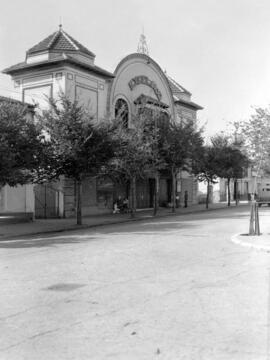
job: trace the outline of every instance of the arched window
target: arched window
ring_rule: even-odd
[[[128,106],[127,102],[123,99],[121,99],[121,98],[117,100],[115,106],[115,118],[120,119],[122,122],[123,126],[127,128],[128,126],[128,116],[129,118]]]

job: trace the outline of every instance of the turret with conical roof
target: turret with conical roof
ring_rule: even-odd
[[[64,32],[60,24],[59,30],[55,32],[31,48],[27,52],[27,58],[47,51],[51,53],[58,53],[60,54],[64,52],[69,53],[74,55],[76,54],[80,54],[85,56],[92,60],[95,58],[95,54],[89,50],[68,34]]]
[[[80,43],[63,30],[60,24],[59,30],[53,33],[29,49],[26,53],[26,59],[25,61],[5,69],[3,72],[7,74],[14,75],[39,67],[39,68],[53,65],[66,63],[71,64],[84,70],[88,70],[105,77],[112,78],[113,76],[111,73],[94,65],[95,54]]]

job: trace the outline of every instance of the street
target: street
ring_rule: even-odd
[[[250,249],[234,244],[230,241],[232,234],[248,232],[248,207],[235,207],[202,213],[165,217],[135,222],[60,233],[55,235],[35,236],[31,238],[0,242],[0,253],[1,305],[0,309],[1,327],[0,360],[100,360],[104,359],[131,360],[167,359],[172,360],[215,360],[219,359],[270,360],[270,254]],[[261,211],[263,217],[270,216],[270,209],[264,207]]]

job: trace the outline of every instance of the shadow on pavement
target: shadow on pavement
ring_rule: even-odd
[[[70,231],[64,235],[63,233],[56,235],[30,236],[25,239],[23,238],[19,240],[8,240],[0,242],[0,249],[40,248],[47,247],[86,242],[96,240],[101,241],[104,235],[105,237],[108,233],[113,235],[134,234],[156,235],[170,231],[179,229],[180,230],[194,228],[200,226],[196,224],[188,224],[170,219],[166,219],[162,218],[160,222],[152,222],[157,219],[148,219],[143,222],[124,223],[111,225],[110,231],[108,231],[108,227],[101,229],[99,227],[98,232],[94,229],[82,229],[74,231]],[[94,231],[96,235],[91,235]]]
[[[95,237],[88,235],[89,236],[71,235],[73,236],[68,235],[64,236],[62,235],[56,236],[54,235],[53,237],[48,235],[45,239],[45,237],[39,238],[36,237],[31,239],[25,240],[11,240],[0,242],[0,249],[5,249],[3,248],[9,249],[32,248],[53,247],[53,246],[77,243],[82,242],[87,240],[87,241],[95,239]]]
[[[40,248],[87,242],[95,240],[100,241],[108,234],[116,235],[133,234],[157,235],[161,233],[169,233],[170,231],[185,230],[199,228],[206,221],[212,221],[216,219],[233,219],[248,218],[249,211],[249,207],[230,207],[216,212],[212,211],[200,213],[186,214],[153,218],[147,218],[134,222],[127,222],[116,224],[107,225],[106,227],[94,227],[86,229],[71,230],[65,233],[58,234],[31,235],[12,240],[0,241],[0,249],[12,249],[35,248]],[[263,212],[260,216],[270,216],[270,209],[265,208],[259,212]],[[229,210],[236,210],[233,213]],[[195,222],[200,221],[200,223]]]

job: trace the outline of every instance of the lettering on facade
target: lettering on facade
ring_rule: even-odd
[[[141,84],[143,84],[153,89],[154,92],[158,99],[159,100],[161,99],[162,95],[155,82],[150,80],[147,76],[146,76],[140,75],[142,76],[137,76],[131,79],[128,84],[131,91],[132,90],[138,85]]]

